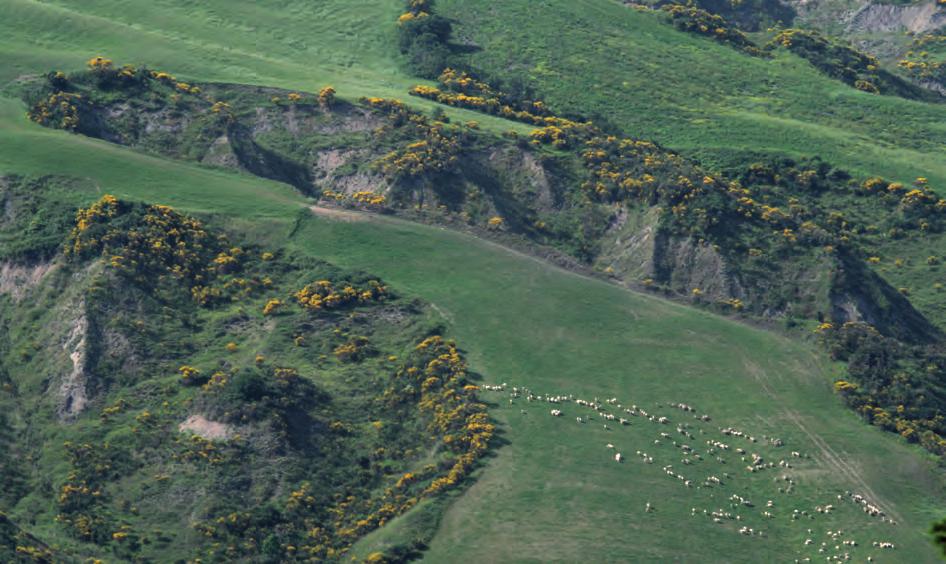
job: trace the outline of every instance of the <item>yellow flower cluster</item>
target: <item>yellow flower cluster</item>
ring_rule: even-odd
[[[356,336],[349,339],[335,348],[333,352],[338,360],[345,362],[353,362],[361,360],[366,353],[369,342],[367,338],[362,336]]]
[[[318,98],[320,106],[324,108],[330,108],[334,104],[336,95],[336,90],[331,86],[325,86],[319,91]]]
[[[96,445],[89,443],[76,444],[66,441],[63,445],[68,455],[71,470],[60,488],[57,503],[59,512],[56,517],[56,521],[64,525],[73,535],[82,540],[97,542],[107,540],[112,530],[104,519],[102,510],[103,494],[101,484],[111,477],[113,455],[108,444]]]
[[[502,101],[507,95],[491,88],[488,84],[475,80],[466,73],[447,68],[438,79],[446,90],[422,85],[415,86],[408,91],[412,95],[428,99],[444,104],[501,116],[505,118],[543,127],[555,127],[567,131],[586,129],[590,124],[577,122],[550,115],[548,108],[542,101],[525,102],[518,104],[518,108]]]
[[[186,365],[182,365],[178,370],[181,376],[181,382],[188,386],[196,383],[200,377],[201,373],[199,369]]]
[[[447,472],[438,472],[437,466],[430,464],[421,471],[406,472],[379,497],[362,499],[349,496],[339,500],[324,512],[330,517],[322,520],[308,531],[306,544],[297,548],[298,553],[316,559],[329,559],[343,556],[357,539],[417,505],[421,498],[437,494],[461,482],[487,450],[496,428],[488,421],[485,405],[478,402],[475,395],[477,387],[465,383],[466,366],[454,343],[439,336],[432,336],[417,344],[407,364],[398,370],[391,385],[385,393],[385,398],[393,404],[414,403],[429,419],[429,430],[452,455]],[[291,493],[286,503],[287,509],[297,517],[307,520],[318,507],[310,484],[304,483]]]
[[[298,304],[305,309],[311,310],[334,309],[357,303],[367,303],[373,301],[382,301],[387,296],[387,288],[378,281],[374,280],[369,281],[366,287],[360,288],[350,285],[345,285],[338,290],[330,280],[322,280],[307,285],[295,293],[294,296]]]
[[[725,43],[752,55],[762,55],[762,51],[753,44],[744,33],[733,27],[722,17],[691,5],[686,5],[674,3],[663,5],[662,9],[670,15],[673,25],[679,30],[709,37],[721,43]]]
[[[210,440],[195,434],[190,436],[190,440],[186,442],[183,451],[179,454],[173,456],[183,462],[191,462],[206,463],[212,465],[219,465],[225,461],[224,453]]]
[[[269,299],[266,303],[263,309],[263,315],[268,316],[272,315],[280,308],[285,304],[279,299]]]
[[[226,237],[209,234],[200,221],[178,213],[169,207],[158,205],[146,206],[121,202],[111,195],[105,195],[97,202],[77,212],[75,226],[71,232],[66,251],[68,256],[84,258],[97,253],[105,256],[113,268],[141,283],[153,284],[167,277],[182,283],[199,305],[209,305],[226,296],[234,301],[244,298],[273,282],[269,279],[245,278],[238,275],[249,257],[241,247],[226,247]],[[223,282],[215,286],[212,282]]]
[[[946,214],[946,199],[941,198],[929,187],[927,179],[923,177],[917,178],[914,183],[914,188],[909,190],[900,182],[890,182],[878,177],[871,177],[860,184],[862,191],[883,197],[888,194],[901,194],[899,202],[902,209],[916,213],[922,216],[942,215]]]
[[[359,191],[351,194],[351,200],[358,203],[377,207],[384,206],[387,201],[386,196],[372,191]]]
[[[943,63],[931,57],[929,51],[923,51],[917,52],[910,50],[905,53],[904,58],[897,62],[899,67],[905,70],[915,78],[924,79],[929,79],[939,74],[940,69],[943,67]],[[944,38],[938,41],[946,40],[946,36],[937,36]],[[933,39],[926,39],[923,43],[931,41]],[[915,40],[915,44],[923,45]],[[928,35],[926,37],[937,37]]]
[[[404,148],[391,152],[377,161],[376,166],[387,176],[392,178],[413,177],[431,173],[442,173],[450,171],[458,162],[457,154],[461,151],[461,138],[455,131],[447,129],[440,123],[429,124],[425,121],[418,125],[425,138],[409,144]]]
[[[27,113],[27,117],[32,121],[41,125],[68,130],[76,130],[79,124],[79,110],[77,104],[82,103],[82,96],[78,94],[59,91],[36,103]]]
[[[107,70],[111,69],[113,65],[113,61],[101,56],[97,56],[90,59],[87,63],[87,65],[90,69],[95,71],[100,70]]]
[[[398,23],[400,25],[413,20],[422,18],[429,17],[430,13],[430,4],[429,0],[409,0],[407,4],[407,11],[399,16]]]

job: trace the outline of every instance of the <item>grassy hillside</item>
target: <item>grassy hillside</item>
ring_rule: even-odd
[[[506,391],[484,392],[505,441],[466,496],[426,501],[355,547],[360,556],[411,540],[430,543],[430,561],[485,557],[500,560],[666,560],[671,558],[757,561],[812,556],[844,553],[890,561],[934,561],[926,530],[946,509],[946,484],[934,460],[918,448],[864,424],[831,393],[831,383],[842,371],[810,346],[738,323],[587,279],[473,237],[387,218],[346,213],[310,215],[308,201],[284,185],[231,172],[145,155],[106,142],[39,127],[25,120],[22,102],[0,98],[0,173],[70,175],[85,181],[62,199],[84,205],[107,193],[208,214],[250,239],[381,276],[404,296],[425,298],[462,344],[473,368]],[[861,93],[819,75],[806,62],[782,53],[773,60],[755,59],[654,22],[654,16],[605,1],[490,2],[441,0],[437,10],[459,21],[457,36],[483,47],[469,61],[501,77],[524,73],[555,109],[596,114],[630,134],[655,138],[719,164],[753,153],[819,154],[838,166],[906,181],[923,174],[939,189],[946,185],[942,107]],[[158,3],[4,1],[4,8],[15,17],[0,21],[0,79],[5,82],[54,68],[77,68],[94,53],[171,70],[183,78],[253,83],[314,91],[331,82],[347,99],[361,95],[402,97],[414,81],[398,70],[393,26],[402,3],[376,1],[353,10],[348,2],[282,2],[279,9],[224,1],[200,5],[174,0]],[[571,402],[556,405],[509,395],[515,385],[540,395],[610,398],[670,418],[666,426],[636,415],[626,427]],[[531,127],[451,108],[456,117],[475,119],[494,132]],[[861,494],[883,510],[885,520],[867,515],[849,496]],[[759,438],[756,444],[720,432],[733,426]],[[746,468],[756,451],[776,467]],[[690,443],[703,461],[681,451],[673,441]],[[46,541],[55,523],[41,522],[38,542]],[[702,510],[740,515],[716,522]],[[897,549],[875,549],[873,541],[893,541]],[[666,464],[695,483],[667,476]],[[922,295],[927,308],[936,308],[937,294]],[[677,401],[695,406],[694,413],[669,406]],[[720,485],[703,484],[710,475],[724,476]],[[683,529],[700,544],[680,543]],[[858,548],[833,548],[855,538]],[[708,440],[727,442],[729,449],[707,445]],[[634,453],[639,450],[654,457],[650,464]],[[410,103],[430,108],[433,104],[412,97]],[[731,496],[752,499],[751,508]],[[827,515],[814,508],[835,505]],[[626,413],[608,403],[606,412]],[[825,529],[846,534],[827,538]],[[627,460],[615,463],[617,449]]]
[[[396,2],[373,0],[352,11],[350,3],[334,0],[314,4],[298,0],[281,3],[279,10],[249,2],[208,1],[198,8],[183,0],[174,0],[157,5],[108,1],[37,2],[30,0],[5,0],[4,8],[9,17],[0,22],[0,51],[5,61],[0,67],[0,84],[5,85],[19,77],[60,69],[81,68],[91,56],[102,55],[159,69],[172,68],[181,78],[252,84],[316,91],[330,83],[345,97],[374,96],[404,97],[414,81],[400,70],[397,58],[394,23],[402,7]],[[484,119],[483,127],[510,126],[497,120]]]
[[[599,114],[632,135],[654,139],[714,162],[727,162],[746,151],[785,152],[797,156],[819,155],[843,168],[907,181],[924,174],[936,185],[946,185],[946,166],[939,153],[944,146],[943,107],[862,93],[820,75],[806,61],[782,54],[773,61],[759,59],[655,23],[656,16],[602,0],[542,3],[441,0],[436,10],[456,21],[457,37],[484,48],[469,57],[473,65],[501,76],[524,75],[558,110]],[[4,7],[12,15],[0,24],[0,52],[8,62],[0,68],[0,81],[55,68],[78,68],[93,54],[174,70],[183,77],[315,90],[331,82],[343,96],[402,96],[413,82],[397,69],[394,23],[401,8],[398,2],[373,1],[353,13],[345,2],[286,2],[278,11],[248,3],[210,2],[195,12],[190,3],[173,1],[154,6],[138,3],[7,0]],[[495,120],[483,119],[484,127],[499,126]]]
[[[42,539],[37,542],[14,531],[4,531],[0,553],[52,550],[50,561],[71,561],[85,556],[114,558],[119,561],[196,559],[284,561],[297,553],[311,559],[339,558],[353,541],[424,499],[455,487],[486,450],[493,428],[467,377],[466,364],[451,342],[443,342],[436,316],[418,300],[401,301],[391,287],[364,274],[339,269],[276,244],[265,250],[245,239],[243,229],[230,232],[162,206],[136,205],[107,195],[75,215],[74,227],[60,229],[59,253],[50,254],[47,237],[30,229],[42,218],[74,216],[60,201],[67,179],[3,177],[0,189],[5,211],[0,230],[0,255],[5,255],[0,293],[0,326],[6,338],[0,348],[1,466],[4,471],[3,506],[12,521]],[[10,232],[19,233],[19,261],[7,262]],[[90,190],[76,183],[67,199]],[[14,273],[35,268],[31,281]]]
[[[905,520],[921,523],[941,509],[943,501],[924,500],[923,492],[938,482],[933,469],[920,461],[891,463],[911,451],[873,429],[869,430],[828,395],[830,367],[803,347],[753,329],[626,292],[549,267],[465,237],[390,220],[376,219],[368,223],[335,223],[319,219],[298,234],[321,242],[313,249],[347,265],[379,269],[387,278],[420,291],[451,319],[458,335],[470,346],[472,359],[491,378],[545,393],[618,399],[650,409],[655,403],[686,402],[715,417],[706,430],[732,426],[785,439],[785,451],[800,449],[813,457],[800,465],[798,496],[774,497],[779,515],[767,528],[768,539],[745,538],[704,518],[690,518],[690,510],[728,502],[689,491],[659,471],[664,463],[683,469],[669,445],[653,446],[659,430],[637,417],[628,429],[603,430],[600,419],[580,426],[573,418],[587,413],[566,403],[562,420],[549,416],[549,404],[530,405],[522,397],[510,406],[503,395],[496,395],[497,411],[510,446],[500,450],[473,489],[448,512],[429,554],[431,561],[495,553],[497,560],[592,559],[669,558],[694,559],[709,553],[752,562],[762,554],[787,556],[804,552],[805,528],[842,528],[853,533],[856,514],[835,515],[806,525],[788,520],[789,510],[830,503],[838,492],[861,489],[865,481],[881,498],[891,501]],[[776,495],[772,474],[746,480],[744,467],[731,459],[728,466],[706,464],[696,472],[734,472],[733,490],[754,500]],[[677,546],[678,531],[666,527],[667,520],[680,524],[707,543],[693,548]],[[861,545],[869,544],[871,534],[903,534],[908,526],[865,528],[857,538]],[[614,443],[630,460],[626,465],[615,465],[605,444]],[[657,458],[653,465],[643,465],[633,453],[640,448]],[[693,418],[668,410],[675,423]],[[657,508],[654,516],[643,513],[648,500]],[[921,547],[915,557],[928,558]],[[685,349],[674,344],[686,339]]]
[[[781,152],[796,156],[817,155],[843,168],[862,173],[874,173],[905,180],[925,174],[941,186],[946,185],[946,164],[939,155],[946,141],[942,123],[946,107],[860,92],[821,75],[804,60],[781,53],[772,60],[746,55],[707,39],[690,36],[658,23],[658,14],[629,9],[616,2],[589,0],[573,2],[510,2],[442,0],[437,12],[458,22],[454,33],[459,39],[483,48],[467,57],[470,65],[508,82],[516,75],[530,83],[554,109],[602,117],[631,135],[655,139],[668,146],[705,158],[710,163],[736,159],[740,153]]]
[[[685,402],[714,417],[704,428],[708,435],[725,426],[740,427],[756,435],[777,436],[785,441],[774,461],[793,449],[813,457],[796,463],[797,493],[779,498],[773,478],[781,469],[750,477],[736,458],[725,467],[706,461],[705,473],[731,472],[734,476],[721,497],[701,497],[660,473],[662,464],[677,464],[669,448],[652,446],[657,430],[637,417],[629,429],[603,430],[598,423],[575,424],[576,408],[565,406],[566,417],[550,418],[547,405],[533,406],[519,398],[511,407],[502,393],[496,395],[494,410],[508,442],[481,476],[482,483],[451,507],[430,547],[433,560],[490,548],[499,557],[524,558],[580,555],[603,559],[645,554],[654,559],[680,550],[669,523],[686,522],[715,554],[793,554],[804,549],[805,525],[790,520],[791,509],[810,511],[846,490],[868,494],[900,523],[895,527],[867,518],[852,506],[811,523],[810,527],[854,530],[861,546],[887,538],[898,545],[896,556],[920,561],[933,558],[923,531],[946,505],[932,462],[920,451],[863,424],[828,393],[832,369],[805,347],[719,318],[630,293],[562,271],[479,240],[433,228],[378,218],[363,223],[317,218],[305,219],[290,242],[296,249],[350,267],[373,270],[409,295],[423,296],[437,307],[466,348],[474,368],[494,382],[528,386],[539,393],[610,397],[665,413],[676,423],[690,420],[668,408],[666,402]],[[212,203],[235,222],[255,221],[254,233],[274,241],[282,240],[287,226],[282,221],[259,223],[260,213],[292,216],[303,202],[292,195],[273,201],[269,184],[142,156],[102,143],[27,125],[21,129],[61,154],[93,146],[96,166],[83,171],[94,186],[123,185],[124,195],[199,210]],[[740,536],[735,525],[717,525],[704,516],[688,518],[691,507],[728,509],[730,490],[756,502],[745,524],[768,532],[765,538]],[[614,463],[603,443],[612,442],[631,459],[622,466]],[[778,515],[769,525],[759,515],[766,499],[775,499]],[[115,172],[128,162],[134,162],[136,182],[121,182]],[[4,161],[3,172],[23,172],[37,163]],[[653,465],[642,465],[631,453],[644,449],[657,459]],[[79,166],[47,160],[48,171]],[[654,502],[656,513],[644,515],[643,505]],[[549,537],[565,539],[551,548]],[[177,179],[172,189],[165,180]]]

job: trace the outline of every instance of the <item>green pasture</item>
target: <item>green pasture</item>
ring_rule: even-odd
[[[501,426],[501,443],[468,492],[454,499],[438,524],[422,506],[361,542],[365,552],[424,527],[438,527],[425,556],[431,561],[761,561],[815,556],[828,528],[860,543],[850,553],[889,562],[935,561],[936,554],[925,531],[946,512],[943,473],[926,453],[858,420],[830,390],[839,369],[805,343],[570,273],[467,235],[373,215],[360,222],[297,214],[310,204],[288,187],[230,172],[170,161],[28,123],[19,100],[0,98],[0,173],[63,174],[88,179],[96,192],[172,205],[188,211],[220,214],[266,238],[344,266],[371,271],[406,295],[423,298],[436,306],[485,382],[528,387],[538,393],[619,399],[671,418],[669,426],[634,418],[629,427],[574,419],[589,412],[572,404],[559,405],[565,416],[551,417],[551,405],[484,391]],[[805,61],[782,54],[772,60],[754,59],[656,23],[654,17],[605,0],[537,1],[440,0],[438,10],[457,21],[458,37],[483,47],[470,62],[498,73],[525,73],[556,109],[599,112],[630,135],[648,137],[719,164],[751,152],[819,156],[857,172],[907,180],[923,175],[936,187],[946,186],[944,107],[860,93],[818,75]],[[19,77],[58,68],[79,68],[92,54],[166,70],[189,80],[242,82],[311,90],[332,83],[342,96],[401,96],[414,81],[400,72],[392,47],[400,2],[383,0],[360,2],[286,0],[273,7],[249,2],[161,0],[153,2],[1,0],[0,80],[8,86]],[[704,453],[709,439],[739,444],[718,431],[727,426],[782,439],[786,446],[740,444],[770,460],[789,460],[794,466],[749,473],[735,451],[684,468],[678,448],[652,442],[684,421],[691,425],[692,447]],[[695,480],[727,472],[733,476],[718,488],[688,488],[661,470],[667,463]],[[898,522],[894,526],[869,517],[843,497],[847,490],[868,496]],[[744,520],[718,523],[691,508],[733,511],[728,500],[733,493],[752,500],[754,507],[737,509]],[[790,513],[834,503],[833,513],[793,521]],[[704,424],[667,403],[684,402],[713,418]],[[500,130],[523,126],[478,116],[484,127]],[[783,473],[798,482],[790,494],[777,492]],[[872,549],[874,539],[896,543],[895,550]],[[612,443],[628,460],[618,465],[606,444]],[[765,536],[739,534],[742,525],[765,532]],[[637,449],[654,456],[654,464],[642,463]],[[85,203],[98,195],[82,192],[75,199]],[[809,456],[791,460],[790,450]]]

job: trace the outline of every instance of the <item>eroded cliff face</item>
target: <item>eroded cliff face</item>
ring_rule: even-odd
[[[88,356],[87,352],[89,325],[85,312],[85,303],[81,302],[73,308],[75,316],[67,325],[71,327],[62,344],[62,349],[72,364],[62,376],[58,390],[58,412],[60,419],[67,420],[75,419],[86,407],[89,400],[87,390],[88,379],[86,369]]]
[[[908,31],[914,33],[922,33],[935,30],[946,24],[946,13],[942,10],[935,0],[928,1],[907,5],[900,5],[872,2],[863,2],[859,8],[846,15],[845,23],[846,31],[854,33],[897,32]]]
[[[813,28],[849,40],[859,49],[876,56],[889,65],[894,65],[908,48],[903,40],[904,33],[919,35],[936,31],[946,25],[946,11],[934,0],[924,0],[907,4],[896,4],[867,0],[782,0],[798,12],[796,26]],[[932,85],[921,84],[931,90],[941,91]]]
[[[660,212],[655,208],[643,211],[618,208],[615,213],[595,266],[628,284],[650,287],[678,296],[750,311],[764,318],[783,319],[788,317],[830,319],[838,323],[863,322],[871,324],[885,334],[910,342],[926,342],[938,336],[938,331],[890,284],[866,267],[860,259],[842,253],[822,255],[815,253],[790,263],[759,268],[746,261],[726,256],[724,249],[695,237],[675,235],[660,224]]]
[[[920,33],[936,29],[944,23],[944,17],[935,0],[924,0],[907,4],[894,4],[878,2],[874,0],[782,0],[784,4],[793,8],[798,14],[797,23],[832,31],[859,32],[877,32],[908,31]]]
[[[0,261],[0,294],[9,295],[15,302],[23,299],[31,289],[35,287],[56,267],[52,261],[42,261],[30,264],[20,264],[13,261]]]

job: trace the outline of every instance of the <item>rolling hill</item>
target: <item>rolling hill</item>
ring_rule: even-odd
[[[371,533],[365,526],[350,554],[369,561],[418,556],[434,563],[472,558],[490,561],[760,561],[844,556],[894,562],[936,561],[927,529],[946,512],[946,485],[938,457],[862,421],[832,390],[846,370],[802,331],[779,332],[750,318],[726,317],[607,282],[596,264],[566,271],[541,259],[519,239],[434,221],[427,225],[381,214],[330,208],[286,184],[235,170],[39,126],[26,119],[21,87],[50,70],[78,70],[93,54],[167,70],[192,83],[248,84],[312,93],[331,83],[346,104],[362,96],[400,98],[415,110],[444,112],[455,124],[473,120],[490,143],[511,130],[528,136],[527,124],[406,96],[417,80],[404,70],[395,46],[400,2],[282,2],[276,7],[244,2],[109,2],[3,0],[0,76],[0,175],[63,179],[36,190],[70,212],[112,194],[125,201],[172,206],[253,245],[274,249],[286,264],[270,274],[284,300],[320,268],[351,279],[371,275],[390,285],[413,324],[401,334],[364,310],[383,352],[361,364],[330,366],[279,341],[258,311],[277,293],[253,295],[249,340],[292,359],[311,382],[345,401],[316,417],[349,419],[369,427],[361,400],[385,385],[386,355],[409,358],[413,339],[441,329],[457,340],[497,430],[494,446],[461,488],[421,500]],[[868,94],[821,75],[805,61],[783,51],[762,59],[676,30],[653,13],[606,0],[510,2],[440,0],[435,9],[454,22],[454,39],[465,44],[462,60],[505,85],[520,80],[563,115],[589,117],[621,135],[654,139],[717,172],[777,154],[798,159],[819,156],[859,177],[878,175],[908,183],[923,175],[940,195],[946,183],[942,105]],[[15,559],[44,558],[44,549],[68,558],[135,559],[118,536],[100,546],[71,538],[53,518],[54,493],[69,473],[60,441],[100,436],[99,413],[119,397],[150,402],[149,387],[171,386],[176,377],[155,375],[139,388],[112,388],[74,423],[56,421],[43,390],[63,377],[53,368],[44,376],[1,346],[0,372],[19,379],[25,395],[0,397],[22,435],[40,439],[16,451],[35,475],[28,495],[0,508],[0,541],[28,542],[37,552],[13,552]],[[943,324],[941,297],[932,287],[941,274],[923,261],[937,252],[939,234],[919,240],[881,241],[884,258],[907,257],[904,265],[871,267],[899,287],[912,286],[914,306],[934,324]],[[192,520],[166,514],[138,516],[117,502],[156,496],[141,476],[108,484],[116,502],[107,511],[141,527],[179,530],[214,513],[202,507]],[[192,334],[193,359],[211,367],[230,337],[213,322],[224,314],[193,309],[210,329]],[[50,277],[25,294],[34,317],[56,326],[43,306],[70,283]],[[192,533],[180,533],[173,550],[175,558],[229,558]],[[278,484],[274,504],[291,494],[264,471],[232,470],[255,485]],[[193,411],[186,402],[168,412],[161,428],[170,437]],[[192,495],[211,485],[209,477],[189,474],[170,483]],[[6,320],[30,326],[9,290],[0,299]],[[306,558],[277,539],[267,554],[275,560]],[[546,157],[568,163],[563,151],[534,149]],[[164,545],[154,544],[138,554],[159,559]],[[18,240],[15,234],[0,236],[0,248]],[[187,388],[174,401],[202,397]],[[312,337],[336,345],[327,330]],[[240,356],[254,365],[250,346]]]

